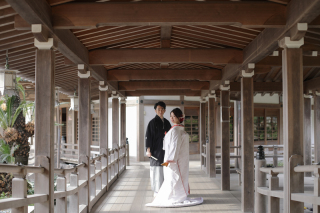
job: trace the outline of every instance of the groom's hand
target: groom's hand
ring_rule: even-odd
[[[147,155],[149,157],[153,156],[152,155],[150,151],[150,148],[147,148],[146,156]]]

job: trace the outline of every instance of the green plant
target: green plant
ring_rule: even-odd
[[[19,147],[19,145],[15,145],[10,148],[9,144],[8,144],[3,140],[1,138],[0,143],[0,162],[4,163],[5,162],[10,163],[8,164],[12,164],[14,163],[14,159],[13,155],[15,150]]]
[[[14,125],[16,120],[23,109],[22,106],[19,106],[13,114],[12,109],[12,105],[16,97],[17,96],[8,97],[7,95],[3,98],[5,99],[0,100],[0,106],[1,104],[0,111],[0,124],[3,129],[6,129],[13,126]]]
[[[8,193],[2,192],[0,195],[0,199],[4,199],[9,198],[12,196]]]

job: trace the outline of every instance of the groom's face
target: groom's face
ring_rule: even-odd
[[[165,114],[165,109],[162,107],[158,105],[155,111],[157,115],[161,118],[163,118],[164,112]]]

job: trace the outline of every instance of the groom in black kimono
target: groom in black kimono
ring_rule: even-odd
[[[163,172],[163,168],[161,165],[163,162],[165,153],[163,149],[163,140],[166,131],[167,132],[170,130],[171,126],[170,122],[166,119],[163,116],[166,110],[166,105],[163,101],[158,101],[154,106],[155,111],[156,115],[149,123],[147,127],[146,134],[146,154],[150,159],[150,171],[151,187],[154,192],[155,197],[160,188],[164,180]]]

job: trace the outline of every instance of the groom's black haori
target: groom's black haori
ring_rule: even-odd
[[[170,122],[167,119],[163,118],[163,121],[157,114],[149,123],[147,127],[146,134],[146,148],[150,147],[150,151],[153,157],[157,158],[159,160],[156,160],[152,158],[150,158],[150,166],[160,166],[163,162],[164,156],[163,143],[163,139],[165,135],[165,132],[167,132],[170,130],[171,126]],[[155,104],[154,108],[156,109],[158,105],[159,105],[165,109],[166,105],[162,102],[159,102]]]

